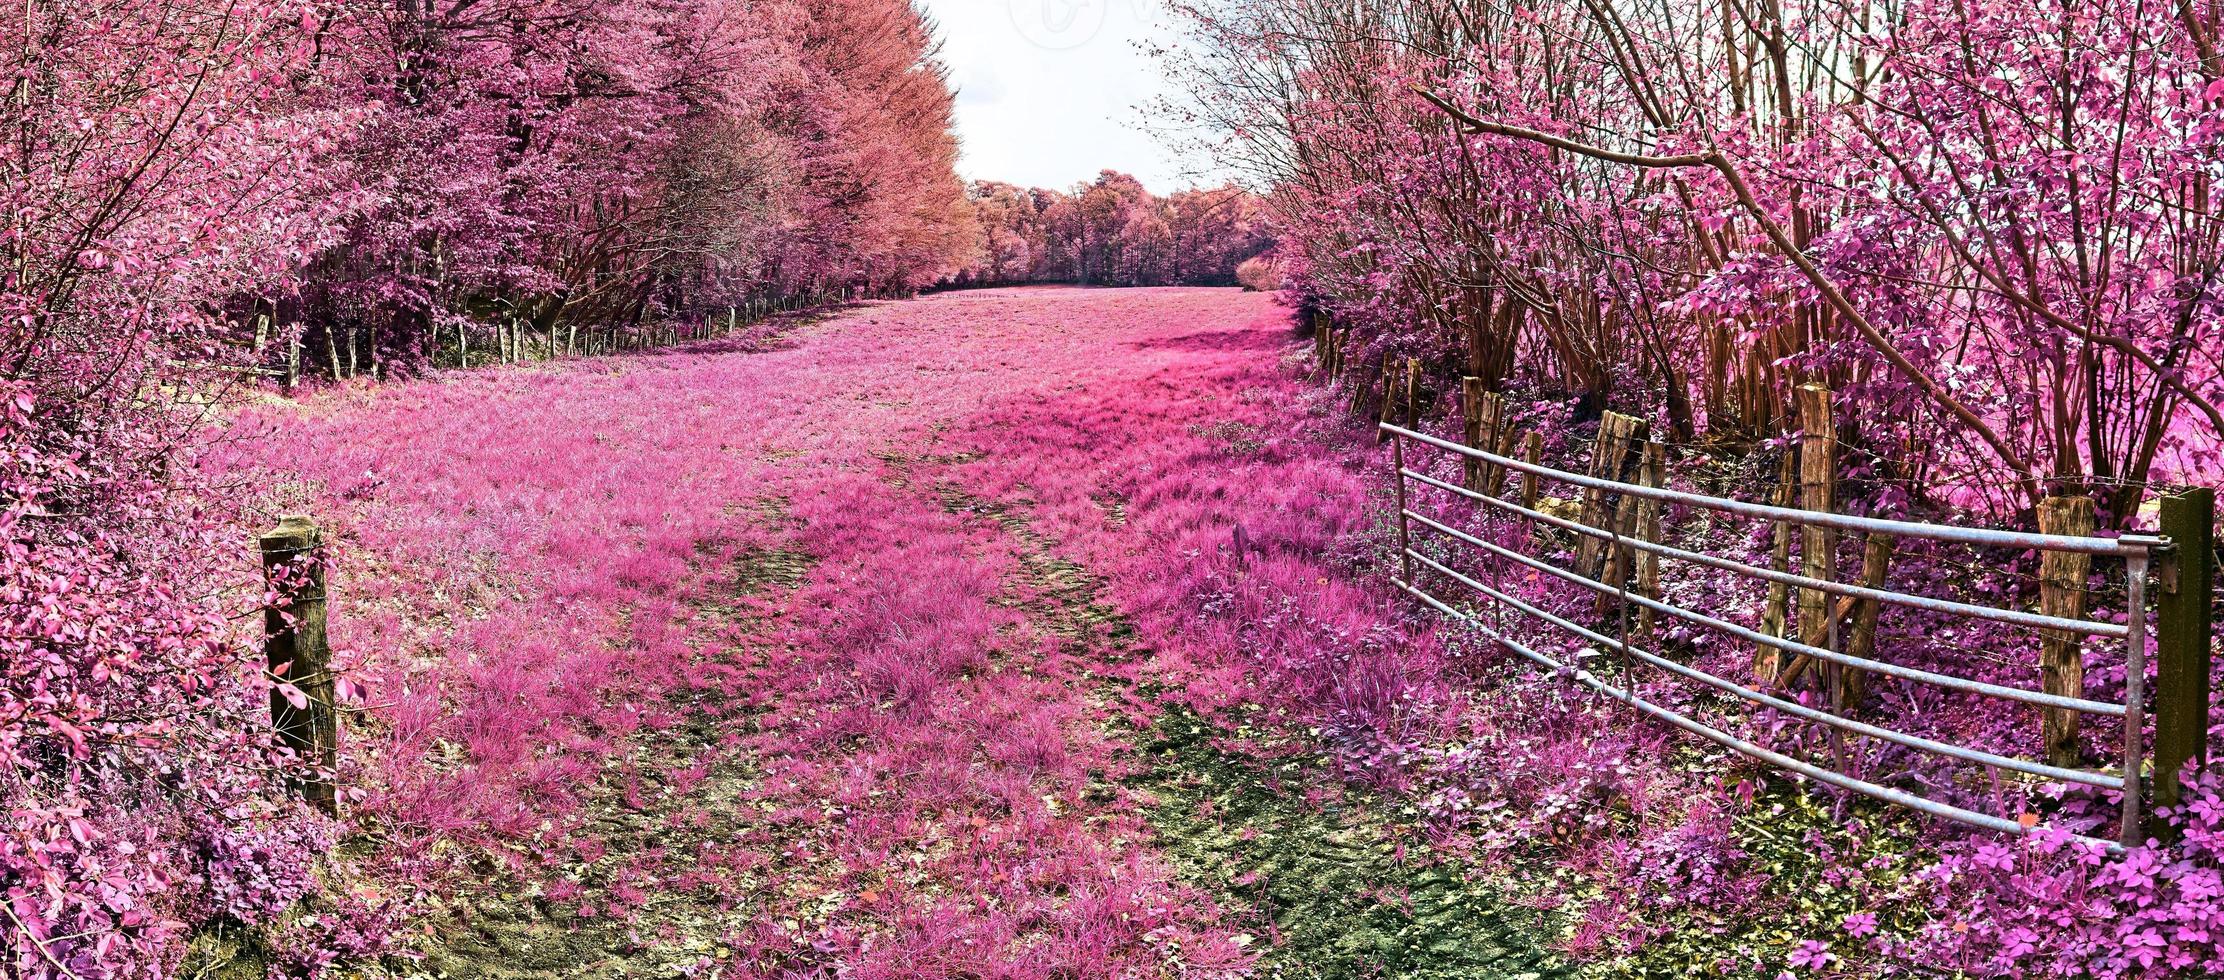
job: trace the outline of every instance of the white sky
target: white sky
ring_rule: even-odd
[[[1157,63],[1137,48],[1136,41],[1171,39],[1171,20],[1159,0],[917,0],[936,22],[957,93],[956,119],[963,148],[959,168],[964,177],[1064,189],[1107,168],[1133,173],[1153,192],[1166,193],[1192,184],[1171,151],[1144,130],[1142,107],[1165,91],[1166,81]]]

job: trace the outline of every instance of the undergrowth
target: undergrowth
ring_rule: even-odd
[[[1250,934],[1263,948],[1256,976],[1286,978],[1398,977],[1413,980],[1524,980],[1568,976],[1573,970],[1538,940],[1554,931],[1554,912],[1511,904],[1498,885],[1466,860],[1427,847],[1426,830],[1410,806],[1323,776],[1322,760],[1300,751],[1266,758],[1226,747],[1226,740],[1256,733],[1223,728],[1189,710],[1171,706],[1148,727],[1132,733],[1142,765],[1126,784],[1145,793],[1159,848],[1187,880],[1216,890],[1228,905],[1246,910]]]

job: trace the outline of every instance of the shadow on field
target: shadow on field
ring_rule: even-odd
[[[1287,342],[1278,331],[1260,330],[1220,330],[1201,332],[1168,338],[1133,341],[1127,345],[1135,350],[1162,350],[1196,352],[1277,351]]]

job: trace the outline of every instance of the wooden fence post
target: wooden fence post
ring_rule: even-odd
[[[1849,655],[1874,660],[1876,632],[1881,613],[1881,604],[1878,600],[1862,598],[1851,602],[1852,628],[1846,651]],[[1861,585],[1873,589],[1883,589],[1888,576],[1890,562],[1896,550],[1896,539],[1890,535],[1871,532],[1865,539]],[[1869,671],[1850,667],[1844,674],[1845,690],[1845,709],[1852,710],[1865,701],[1868,693]],[[1841,600],[1841,608],[1845,608],[1845,600]]]
[[[1636,444],[1646,438],[1648,426],[1644,419],[1608,411],[1601,419],[1588,475],[1599,479],[1621,481],[1625,478]],[[1604,528],[1611,517],[1607,510],[1606,492],[1587,488],[1583,493],[1579,522],[1594,528]],[[1578,547],[1577,571],[1583,576],[1597,577],[1603,545],[1598,538],[1582,534]]]
[[[1417,399],[1418,395],[1417,386],[1421,371],[1420,360],[1408,357],[1405,361],[1403,380],[1403,404],[1402,425],[1409,429],[1418,429],[1419,420]]]
[[[1657,440],[1648,440],[1643,447],[1637,483],[1643,487],[1658,488],[1665,485],[1666,457],[1665,445]],[[1637,550],[1634,556],[1636,585],[1634,592],[1649,599],[1659,600],[1659,554],[1646,550]],[[1636,506],[1636,535],[1643,542],[1659,544],[1663,535],[1661,523],[1662,503],[1656,500],[1640,499]],[[1639,634],[1647,648],[1653,646],[1655,627],[1655,610],[1641,606],[1639,613]]]
[[[1502,456],[1513,456],[1516,452],[1512,418],[1505,405],[1503,396],[1493,393],[1496,400],[1494,426],[1496,434],[1490,451]],[[1483,492],[1494,497],[1500,495],[1505,487],[1509,471],[1506,466],[1492,464],[1485,467]]]
[[[1474,444],[1485,451],[1502,454],[1505,449],[1505,433],[1507,426],[1505,399],[1500,392],[1483,392],[1480,397],[1481,413],[1480,441]],[[1503,477],[1503,468],[1495,464],[1485,463],[1481,468],[1480,483],[1472,487],[1480,492],[1495,495]]]
[[[1463,376],[1461,380],[1461,404],[1466,445],[1472,448],[1489,449],[1485,441],[1487,431],[1484,416],[1485,394],[1480,377]],[[1464,457],[1464,485],[1471,490],[1482,491],[1482,461],[1472,457]]]
[[[1638,497],[1624,493],[1620,495],[1611,518],[1611,530],[1622,539],[1609,543],[1599,575],[1605,585],[1624,590],[1629,582],[1634,550],[1627,540],[1636,536],[1639,530]],[[1600,591],[1595,598],[1595,614],[1603,619],[1616,604],[1615,596]],[[1631,474],[1631,482],[1642,483],[1642,464],[1637,474]],[[1621,611],[1626,626],[1627,610]]]
[[[1817,384],[1802,385],[1795,394],[1802,433],[1800,448],[1800,506],[1803,511],[1834,513],[1837,440],[1831,390]],[[1819,589],[1801,588],[1799,595],[1799,640],[1806,644],[1836,651],[1837,647],[1829,593]],[[1804,524],[1801,529],[1801,573],[1810,578],[1834,581],[1837,535],[1833,529]],[[1833,663],[1825,675],[1835,678],[1838,674]]]
[[[1397,361],[1393,354],[1386,351],[1383,356],[1382,369],[1383,391],[1378,415],[1380,423],[1391,424],[1395,419],[1395,408],[1397,400]],[[1389,439],[1390,435],[1387,431],[1378,429],[1378,443]]]
[[[1761,633],[1778,638],[1786,636],[1790,592],[1788,585],[1772,581],[1768,587],[1762,614]],[[1780,460],[1777,488],[1771,502],[1775,506],[1789,508],[1795,503],[1799,469],[1798,454],[1787,451]],[[1757,684],[1775,684],[1786,662],[1782,649],[1760,643],[1756,649],[1753,669]],[[1788,521],[1774,521],[1770,569],[1780,572],[1789,572],[1791,528]]]
[[[327,633],[327,575],[321,532],[309,517],[289,514],[257,539],[269,589],[278,596],[278,602],[264,608],[266,660],[273,689],[270,700],[273,723],[282,742],[294,751],[301,770],[292,780],[307,801],[327,814],[336,814],[336,795],[330,777],[336,763],[337,729]]]
[[[1540,433],[1532,430],[1525,433],[1522,441],[1521,458],[1524,463],[1533,466],[1538,465],[1541,457],[1542,438]],[[1523,507],[1534,510],[1539,502],[1540,490],[1539,478],[1534,472],[1524,472],[1522,479],[1521,502]]]
[[[2041,554],[2041,612],[2064,618],[2084,619],[2087,603],[2086,585],[2091,563],[2090,555],[2048,551]],[[2042,688],[2046,693],[2070,697],[2083,696],[2082,635],[2063,631],[2042,630],[2040,669]],[[2090,536],[2094,525],[2094,506],[2091,497],[2046,497],[2038,507],[2038,523],[2042,533],[2072,536]],[[2049,764],[2068,767],[2082,763],[2078,740],[2080,717],[2076,710],[2064,708],[2043,708],[2042,713],[2043,740]]]
[[[2154,795],[2156,806],[2175,806],[2180,800],[2180,772],[2188,762],[2200,767],[2206,763],[2212,650],[2211,615],[2215,570],[2215,491],[2209,488],[2190,488],[2160,498],[2159,529],[2173,544],[2172,569],[2163,576],[2155,617],[2158,677],[2155,695]]]

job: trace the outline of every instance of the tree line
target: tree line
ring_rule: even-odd
[[[329,843],[330,827],[292,815],[267,743],[270,685],[254,682],[236,635],[257,597],[246,583],[242,490],[198,469],[194,455],[220,437],[243,379],[404,375],[472,349],[508,356],[535,337],[547,352],[579,336],[818,297],[905,294],[951,273],[973,248],[972,212],[956,173],[950,90],[928,22],[905,0],[112,0],[29,0],[0,9],[0,53],[8,74],[0,113],[0,631],[0,906],[0,956],[10,977],[164,976],[187,929],[212,920],[260,921],[309,886],[309,856]]]
[[[1843,434],[1893,484],[1923,497],[2021,515],[2048,493],[2094,493],[2111,524],[2128,519],[2142,484],[2217,470],[2224,423],[2224,239],[2214,188],[2224,143],[2224,9],[2214,4],[1870,3],[1865,0],[1537,2],[1482,9],[1441,0],[1216,0],[1190,10],[1195,43],[1182,64],[1205,142],[1271,197],[1293,283],[1312,305],[1367,338],[1369,363],[1388,350],[1499,385],[1652,416],[1676,439],[1751,443],[1793,428],[1790,392],[1809,381],[1836,388],[1857,411]]]
[[[1234,285],[1238,266],[1270,249],[1274,241],[1263,199],[1237,186],[1186,190],[1163,196],[1152,194],[1133,176],[1106,169],[1095,179],[1064,192],[983,180],[970,185],[967,194],[979,235],[972,258],[949,278],[948,285],[965,286],[1052,282],[1117,286]]]

